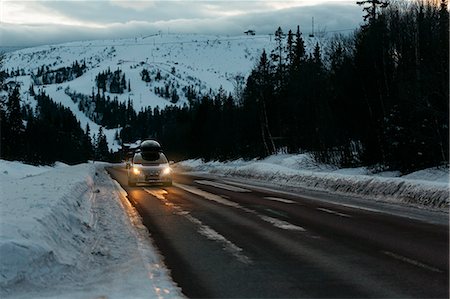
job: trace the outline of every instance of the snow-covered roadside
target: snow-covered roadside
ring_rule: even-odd
[[[449,174],[448,169],[439,169],[435,168],[424,170],[403,176],[396,172],[372,174],[367,168],[343,169],[337,169],[331,166],[316,163],[308,154],[294,155],[283,154],[271,156],[265,159],[248,161],[240,160],[225,162],[204,162],[200,160],[189,160],[180,162],[176,165],[180,170],[206,172],[221,175],[239,177],[275,183],[280,185],[298,187],[360,197],[372,200],[399,203],[447,211],[449,207]]]
[[[104,165],[88,163],[74,166],[42,167],[37,168],[19,163],[0,161],[0,298],[175,298],[182,297],[181,292],[172,281],[167,270],[162,263],[162,259],[153,246],[146,230],[142,225],[138,215],[124,197],[124,192],[108,175],[104,170]]]

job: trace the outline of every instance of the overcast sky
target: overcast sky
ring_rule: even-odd
[[[48,44],[91,39],[104,39],[146,36],[161,31],[165,33],[183,33],[241,35],[246,29],[253,29],[259,34],[273,33],[280,25],[286,32],[300,24],[303,34],[310,34],[312,17],[314,17],[315,29],[324,31],[347,30],[339,32],[347,33],[362,23],[362,9],[355,4],[356,0],[307,0],[263,1],[257,0],[239,1],[235,0],[223,1],[210,0],[206,1],[183,0],[177,1],[136,1],[108,0],[86,1],[73,0],[55,1],[31,0],[26,1],[16,0],[0,0],[0,46],[26,46]]]

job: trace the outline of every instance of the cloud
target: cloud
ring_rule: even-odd
[[[159,1],[115,1],[25,1],[3,2],[7,12],[15,11],[16,15],[15,19],[5,18],[0,29],[0,43],[4,46],[24,46],[50,44],[81,40],[122,38],[144,36],[158,32],[212,34],[241,35],[246,29],[254,29],[259,34],[273,33],[280,25],[286,32],[300,24],[303,33],[311,32],[311,17],[315,18],[315,28],[328,31],[357,28],[362,20],[362,12],[360,7],[347,1],[333,1],[311,5],[313,0],[301,1]],[[28,20],[19,23],[21,14],[28,16]],[[36,17],[30,18],[30,9],[35,13]]]

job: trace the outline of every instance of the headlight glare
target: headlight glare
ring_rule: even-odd
[[[140,172],[139,168],[135,167],[133,167],[133,174],[138,175],[140,174]]]
[[[162,170],[162,175],[170,175],[171,171],[171,168],[169,167],[167,167]]]

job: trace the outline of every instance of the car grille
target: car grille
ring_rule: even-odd
[[[160,172],[160,170],[147,170],[145,171],[144,172],[144,173],[146,180],[152,179],[156,179],[159,178]]]
[[[160,172],[159,170],[148,170],[144,171],[145,176],[146,175],[155,176],[159,176]]]

